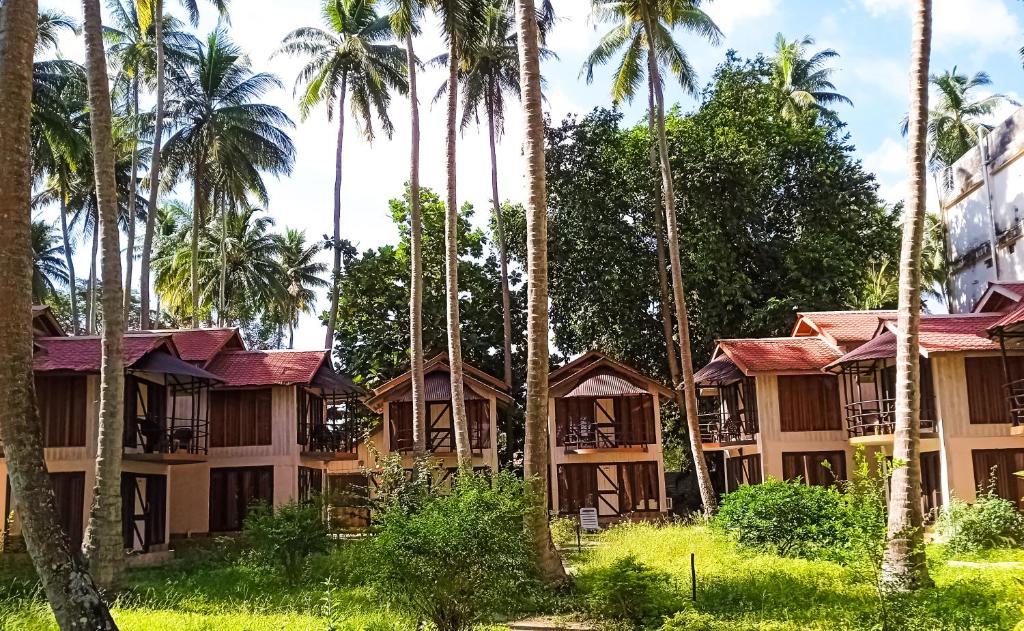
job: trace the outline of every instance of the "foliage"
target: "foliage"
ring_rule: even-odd
[[[549,525],[552,538],[556,546],[562,546],[575,545],[578,531],[576,518],[567,517],[559,517],[550,521]]]
[[[826,65],[840,55],[833,49],[824,49],[809,55],[808,48],[816,43],[809,34],[798,40],[788,41],[782,33],[777,33],[775,41],[775,53],[771,60],[772,67],[771,82],[784,96],[781,112],[785,118],[795,120],[810,112],[810,121],[815,121],[819,113],[834,118],[835,114],[829,107],[837,104],[853,105],[849,98],[837,92],[830,78],[836,70]]]
[[[298,578],[310,556],[326,552],[329,543],[328,532],[321,503],[318,498],[307,502],[291,502],[272,509],[266,506],[255,506],[248,512],[243,527],[243,531],[257,557],[271,565],[279,566],[290,580]]]
[[[1024,518],[1013,503],[996,495],[992,489],[978,493],[974,504],[969,504],[958,498],[953,498],[949,505],[943,509],[937,524],[937,529],[941,536],[947,539],[947,550],[954,554],[960,554],[1021,545],[1024,541]]]
[[[34,301],[41,302],[48,296],[58,293],[59,288],[67,288],[69,279],[65,255],[65,250],[53,225],[42,221],[34,220],[31,224],[31,230],[30,235],[33,266],[32,279],[32,293]]]
[[[597,616],[641,624],[658,621],[664,616],[676,612],[682,605],[672,587],[672,577],[665,572],[652,569],[631,555],[618,558],[608,565],[588,573],[579,583],[588,611]]]
[[[492,616],[510,613],[523,606],[526,598],[535,592],[536,563],[532,547],[525,534],[523,521],[527,506],[526,489],[523,483],[505,472],[490,479],[474,474],[458,476],[449,495],[431,495],[417,510],[409,511],[398,505],[381,516],[370,546],[372,552],[371,581],[386,600],[416,616],[431,621],[439,631],[459,630]]]
[[[801,480],[785,481],[769,478],[761,484],[743,486],[724,497],[714,523],[723,530],[732,533],[741,545],[773,552],[781,556],[816,558],[835,547],[845,543],[845,515],[843,499],[838,489],[804,484]]]

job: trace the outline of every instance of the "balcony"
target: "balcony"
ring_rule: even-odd
[[[742,410],[738,412],[715,412],[700,414],[698,416],[702,442],[706,444],[716,444],[721,446],[754,444],[759,430],[756,419],[750,419]]]
[[[631,449],[641,451],[646,450],[648,442],[632,436],[615,423],[607,422],[600,423],[594,422],[571,426],[559,437],[559,444],[563,445],[566,453],[589,453],[598,451]]]
[[[302,443],[302,455],[324,461],[349,460],[356,460],[358,456],[358,446],[361,441],[361,434],[352,430],[349,423],[325,423],[311,426],[307,439]]]
[[[157,462],[167,464],[187,464],[206,461],[208,438],[208,427],[206,421],[189,418],[166,417],[161,419],[141,417],[129,421],[126,426],[124,458],[128,460]]]
[[[1007,400],[1010,412],[1012,425],[1011,430],[1011,434],[1016,435],[1024,435],[1024,379],[1010,382],[1004,385]]]
[[[848,435],[851,442],[867,444],[882,444],[891,442],[895,431],[895,398],[890,398],[859,401],[845,406],[845,412]],[[933,410],[928,406],[922,406],[921,413],[921,435],[929,437],[935,433],[936,429]]]

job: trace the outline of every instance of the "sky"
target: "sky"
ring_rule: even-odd
[[[882,198],[894,203],[903,199],[907,177],[905,143],[899,132],[899,121],[906,114],[911,28],[911,0],[713,0],[705,8],[724,33],[724,41],[716,47],[685,32],[677,35],[704,85],[730,48],[745,57],[771,52],[777,32],[791,40],[809,34],[816,39],[815,49],[832,48],[841,55],[834,63],[836,88],[853,101],[853,107],[838,106],[840,117],[847,122],[856,157],[878,178]],[[268,177],[269,211],[279,226],[305,230],[310,241],[331,232],[336,122],[329,122],[322,108],[301,121],[292,87],[302,60],[274,55],[283,37],[295,27],[320,25],[319,0],[232,0],[229,29],[232,39],[248,54],[255,70],[275,73],[286,86],[267,95],[265,101],[284,108],[297,124],[291,132],[298,154],[293,175],[279,179]],[[934,0],[932,73],[957,66],[962,73],[989,72],[993,91],[1024,100],[1024,72],[1019,51],[1024,44],[1024,3],[1017,0]],[[396,95],[390,113],[396,130],[391,140],[379,134],[371,145],[358,131],[347,111],[342,190],[342,235],[363,250],[398,241],[398,232],[388,214],[388,200],[400,196],[408,176],[409,132],[407,99]],[[610,106],[611,66],[597,70],[590,86],[580,77],[581,62],[609,27],[590,20],[589,0],[553,0],[559,20],[548,42],[558,57],[543,62],[548,113],[556,122],[571,114],[583,115],[598,106]],[[419,75],[421,111],[421,184],[445,192],[445,103],[432,104],[433,95],[446,77],[444,69],[428,68]],[[476,205],[475,224],[485,228],[491,195],[486,129],[468,128],[458,141],[458,198]],[[502,200],[521,201],[525,198],[521,141],[522,127],[517,107],[510,107],[498,152],[499,190]],[[415,45],[422,60],[445,51],[436,22],[428,21]],[[322,348],[324,333],[317,320],[305,316],[296,332],[296,348]],[[698,102],[673,84],[666,85],[666,100],[690,111]],[[80,20],[80,0],[40,0],[41,7],[61,10]],[[82,60],[82,38],[64,36],[59,47],[64,57]],[[644,117],[645,98],[622,105],[627,125]],[[218,22],[211,5],[201,2],[200,34],[213,30]],[[997,123],[1015,109],[1010,105],[995,112],[990,122]],[[168,11],[184,19],[179,3],[167,0]],[[321,311],[329,302],[322,296],[316,307]],[[76,268],[87,269],[87,262],[77,263]]]

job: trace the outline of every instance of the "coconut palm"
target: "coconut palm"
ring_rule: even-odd
[[[37,57],[46,52],[57,50],[60,34],[65,31],[77,34],[81,33],[79,24],[70,16],[60,11],[51,9],[44,9],[39,11],[37,21],[37,29],[35,51]]]
[[[392,91],[408,92],[408,82],[404,74],[402,49],[390,41],[394,36],[389,16],[377,14],[374,0],[324,0],[322,11],[325,28],[307,27],[296,29],[284,38],[280,50],[283,54],[303,57],[308,60],[296,78],[296,92],[301,91],[298,104],[304,120],[312,109],[322,104],[326,106],[328,120],[332,119],[336,106],[338,114],[338,128],[335,153],[333,260],[331,287],[331,300],[325,343],[326,348],[332,348],[337,315],[339,283],[341,268],[341,241],[340,230],[342,163],[346,99],[351,98],[352,117],[362,128],[366,138],[371,141],[374,136],[373,118],[375,113],[386,136],[391,137],[393,127],[388,112]]]
[[[669,158],[664,109],[662,67],[667,66],[683,88],[692,92],[696,85],[696,77],[684,50],[673,38],[673,30],[677,28],[693,32],[714,43],[720,41],[721,33],[709,16],[700,9],[698,0],[593,0],[594,15],[599,21],[614,22],[614,27],[600,40],[597,48],[588,56],[583,69],[588,82],[592,80],[594,66],[610,62],[619,50],[626,48],[613,80],[612,97],[616,102],[632,98],[646,74],[649,89],[654,95],[652,113],[654,120],[661,172],[663,198],[674,306],[679,332],[679,353],[683,376],[682,382],[675,384],[677,391],[682,387],[681,402],[686,414],[693,462],[705,511],[711,513],[718,504],[704,456],[697,415],[697,406],[687,308],[683,283],[676,219],[674,182]]]
[[[921,479],[920,456],[920,360],[919,337],[921,305],[921,260],[925,228],[929,123],[928,93],[929,87],[928,71],[931,42],[931,0],[916,0],[913,23],[908,131],[908,203],[904,216],[900,264],[897,326],[900,332],[897,338],[895,424],[893,451],[894,462],[901,463],[893,469],[888,511],[887,542],[882,568],[882,584],[888,590],[907,591],[929,584],[925,555],[922,506],[920,500]]]
[[[280,263],[284,273],[285,295],[281,301],[283,320],[288,325],[288,348],[294,348],[294,328],[298,323],[299,315],[313,313],[317,289],[327,288],[329,284],[324,278],[328,265],[315,260],[322,248],[321,244],[307,245],[304,232],[293,229],[286,229],[280,249]]]
[[[833,60],[838,58],[839,54],[834,49],[826,49],[811,53],[809,49],[816,43],[811,35],[805,35],[803,39],[788,41],[782,33],[777,33],[775,41],[775,53],[771,60],[771,82],[784,96],[782,113],[788,119],[795,120],[803,113],[809,111],[829,113],[834,105],[841,104],[852,105],[852,100],[838,92],[830,79],[835,70],[827,65]]]
[[[57,293],[58,288],[69,287],[69,278],[64,255],[64,249],[53,225],[44,221],[36,220],[31,223],[31,243],[33,263],[32,288],[34,300],[41,303],[46,296]]]
[[[253,73],[248,59],[222,29],[217,29],[191,50],[183,63],[167,66],[170,97],[167,104],[173,131],[162,150],[167,178],[174,182],[187,174],[193,186],[192,257],[190,279],[193,327],[199,327],[199,232],[208,220],[208,204],[217,185],[228,186],[237,199],[240,190],[253,194],[261,204],[268,201],[263,172],[276,175],[290,173],[295,160],[295,147],[285,130],[294,124],[279,107],[257,102],[267,91],[282,85],[276,77],[267,73]]]

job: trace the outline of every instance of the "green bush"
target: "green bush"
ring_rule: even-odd
[[[979,494],[973,505],[956,498],[944,509],[937,523],[937,529],[942,537],[948,540],[947,550],[955,555],[997,548],[1010,547],[1024,543],[1024,518],[1013,503],[996,495],[991,490]]]
[[[725,496],[714,522],[717,527],[732,533],[741,545],[767,550],[782,556],[815,558],[845,543],[846,507],[839,491],[833,488],[806,485],[798,481],[788,482],[768,478],[762,484],[741,486],[738,490]]]
[[[564,546],[575,545],[577,540],[577,523],[576,519],[567,517],[561,517],[555,519],[550,522],[550,528],[553,541],[556,546]]]
[[[524,517],[528,505],[525,485],[510,474],[502,473],[489,478],[471,474],[459,475],[450,494],[426,496],[412,511],[401,503],[395,503],[379,517],[373,538],[369,542],[368,577],[385,599],[412,615],[432,622],[438,631],[459,631],[487,618],[509,614],[522,608],[537,591],[537,567],[535,555],[524,531]]]
[[[326,551],[329,544],[329,534],[319,500],[300,503],[288,503],[273,510],[265,505],[252,506],[243,524],[243,532],[257,558],[269,564],[280,567],[288,578],[293,580],[299,578],[308,559],[312,556]]]
[[[639,624],[658,622],[663,617],[679,610],[682,605],[677,595],[677,590],[672,590],[672,577],[666,573],[652,569],[640,561],[636,556],[631,555],[616,559],[610,564],[592,571],[580,577],[579,584],[588,612],[599,617]]]

